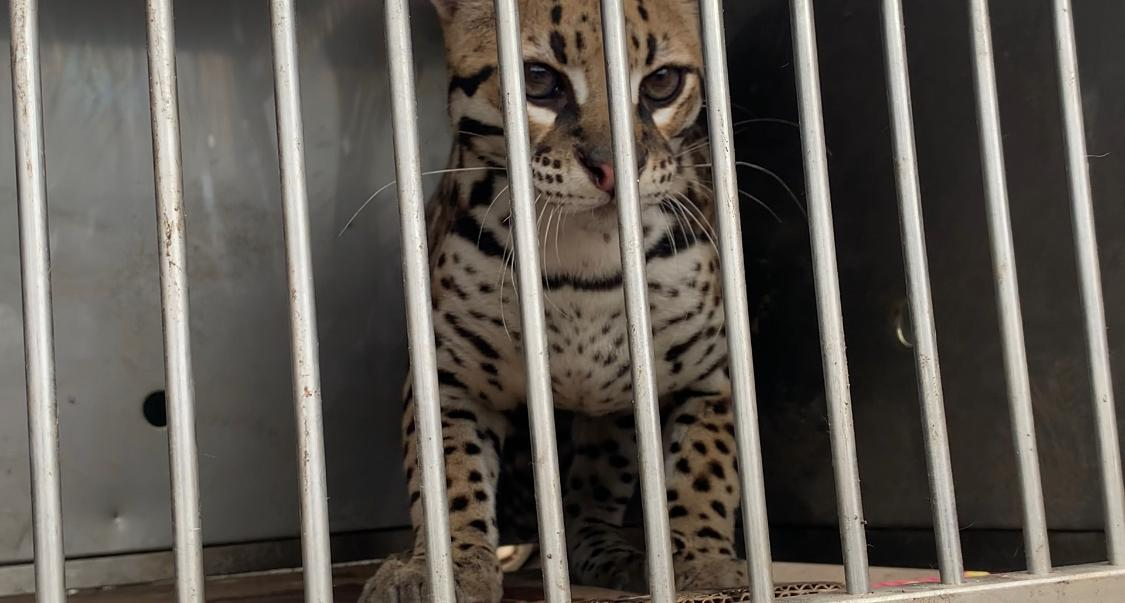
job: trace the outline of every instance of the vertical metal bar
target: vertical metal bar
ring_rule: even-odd
[[[1059,71],[1059,86],[1065,132],[1068,170],[1072,200],[1073,224],[1082,297],[1086,320],[1086,331],[1103,487],[1103,502],[1105,509],[1108,558],[1113,565],[1125,565],[1125,498],[1106,330],[1106,325],[1088,164],[1077,57],[1070,0],[1054,0],[1055,37]]]
[[[532,182],[531,159],[523,70],[522,40],[520,36],[517,0],[495,0],[498,51],[508,157],[508,177],[511,196],[518,292],[520,301],[523,349],[527,368],[527,397],[532,438],[535,487],[545,594],[548,603],[569,603],[570,588],[554,417],[553,396],[544,313],[534,190]]]
[[[774,598],[768,525],[760,444],[749,315],[734,153],[722,7],[721,0],[701,0],[701,26],[713,179],[719,231],[718,235],[723,283],[726,330],[728,341],[742,496],[742,509],[752,601],[762,603]]]
[[[388,64],[392,101],[392,120],[402,240],[403,268],[418,453],[421,475],[421,485],[427,561],[430,574],[430,595],[435,603],[455,603],[455,595],[441,425],[441,411],[430,287],[429,263],[424,200],[421,178],[421,161],[417,128],[417,106],[410,24],[409,0],[387,0],[385,4],[385,22]]]
[[[843,323],[832,220],[830,194],[812,0],[791,0],[795,61],[813,256],[830,432],[847,587],[851,594],[870,591],[864,524],[846,359]]]
[[[332,603],[332,584],[324,443],[321,409],[321,394],[313,271],[303,147],[303,139],[294,0],[270,0],[270,7],[275,79],[275,93],[289,291],[292,364],[296,411],[305,597],[307,603]]]
[[[177,593],[180,603],[202,602],[204,598],[204,575],[202,561],[202,540],[194,409],[194,388],[191,359],[187,264],[180,136],[176,76],[174,20],[171,0],[147,0],[149,81],[157,212],[165,359],[166,397],[170,413],[169,428],[170,470],[172,481]]]
[[[941,579],[945,584],[961,584],[964,580],[964,575],[938,353],[936,328],[934,320],[921,204],[902,7],[900,0],[884,0],[882,4],[888,95],[894,144],[894,162],[898,188],[903,249],[915,343],[915,356],[936,541]]]
[[[976,94],[994,277],[996,282],[996,298],[1003,348],[1011,425],[1020,478],[1025,552],[1028,570],[1035,575],[1050,572],[1051,564],[1024,336],[1006,179],[990,24],[988,0],[970,0]]]
[[[675,592],[662,446],[662,432],[655,379],[651,321],[647,294],[646,263],[640,212],[640,199],[634,137],[634,103],[630,78],[625,17],[622,0],[602,0],[601,9],[616,183],[616,199],[618,206],[622,270],[628,327],[641,481],[642,503],[647,551],[651,599],[655,603],[673,603]]]
[[[12,78],[17,192],[23,302],[25,359],[32,494],[36,598],[39,603],[60,603],[66,600],[60,476],[59,470],[57,397],[54,356],[53,314],[51,296],[49,235],[45,175],[44,142],[39,52],[38,5],[37,0],[10,0]]]

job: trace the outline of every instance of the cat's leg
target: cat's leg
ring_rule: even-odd
[[[502,593],[502,575],[496,552],[498,537],[495,510],[495,502],[499,471],[498,452],[509,425],[502,414],[472,400],[447,396],[443,401],[442,418],[445,470],[457,603],[499,603]],[[413,401],[408,399],[403,421],[405,468],[409,484],[412,523],[415,534],[415,545],[412,554],[387,560],[367,584],[360,599],[360,603],[420,603],[428,600],[428,570],[426,564],[421,482]]]
[[[665,427],[665,460],[669,514],[671,525],[677,588],[683,590],[699,590],[738,587],[748,585],[746,562],[738,559],[735,549],[735,521],[740,499],[733,417],[727,387],[718,387],[713,390],[680,392]]]
[[[645,555],[627,542],[621,531],[624,515],[637,484],[637,456],[632,415],[593,417],[576,415],[572,426],[573,460],[567,477],[564,499],[571,577],[575,583],[639,592],[647,591]]]

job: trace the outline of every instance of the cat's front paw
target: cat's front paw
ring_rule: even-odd
[[[422,603],[433,599],[429,595],[429,570],[424,557],[417,556],[406,558],[389,558],[381,565],[374,576],[367,582],[358,603]],[[494,556],[483,555],[458,559],[454,567],[456,603],[499,603],[502,595],[502,576]]]
[[[702,557],[697,556],[691,561],[677,560],[675,564],[676,590],[685,591],[714,591],[746,587],[749,583],[746,562],[735,558],[710,556]]]
[[[644,593],[648,591],[647,563],[644,553],[623,545],[618,547],[613,547],[593,555],[588,559],[578,562],[578,567],[574,568],[575,577],[581,584],[633,593]]]

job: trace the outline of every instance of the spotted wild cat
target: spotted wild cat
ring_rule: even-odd
[[[618,530],[638,482],[629,351],[627,345],[599,2],[595,0],[519,0],[544,286],[554,402],[560,413],[560,450],[571,577],[574,582],[645,591],[645,557]],[[501,574],[496,552],[502,529],[523,538],[535,536],[521,335],[514,284],[503,123],[492,0],[433,0],[442,22],[449,69],[449,111],[456,134],[449,167],[430,208],[432,286],[455,580],[458,602],[495,603],[501,599]],[[706,162],[698,7],[696,0],[625,0],[644,234],[658,384],[664,418],[666,477],[678,589],[731,587],[747,583],[744,564],[736,559],[734,533],[739,496],[718,263],[710,226],[712,210]],[[403,423],[405,463],[416,542],[413,552],[386,561],[368,584],[361,601],[411,603],[423,600],[426,577],[413,402],[408,385]]]

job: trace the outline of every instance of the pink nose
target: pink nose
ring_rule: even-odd
[[[615,175],[613,166],[608,163],[603,163],[594,165],[586,165],[586,168],[595,187],[604,192],[612,194],[615,189]]]

